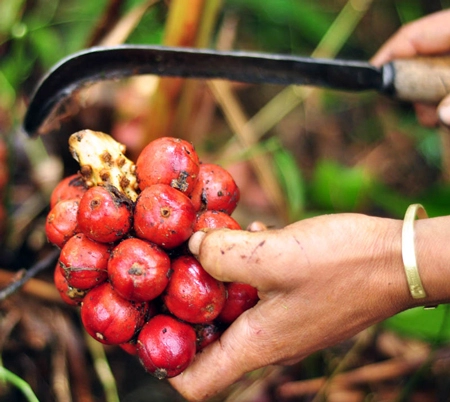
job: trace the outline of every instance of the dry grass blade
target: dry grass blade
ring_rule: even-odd
[[[99,45],[106,46],[111,46],[119,44],[124,43],[142,19],[142,18],[149,8],[159,2],[159,0],[151,0],[143,2],[135,7],[118,21],[115,25],[113,29],[108,32],[99,43]]]
[[[52,384],[55,395],[57,401],[64,402],[71,402],[72,398],[70,388],[69,371],[67,361],[67,344],[65,336],[57,336],[56,339],[52,346],[53,350],[52,357]],[[53,324],[58,334],[63,334],[67,333],[67,326],[64,318],[60,311],[54,311]]]
[[[85,332],[85,337],[87,346],[90,352],[93,359],[96,372],[105,392],[105,396],[106,402],[120,402],[120,400],[115,379],[108,362],[104,348],[104,346],[89,335]]]
[[[343,8],[320,42],[311,56],[316,57],[330,58],[335,57],[339,51],[348,39],[357,25],[368,10],[373,0],[349,0]],[[269,102],[256,114],[250,119],[249,123],[256,137],[260,138],[277,124],[287,115],[303,102],[308,97],[320,90],[315,88],[291,86],[282,91]]]
[[[235,134],[243,150],[247,151],[257,144],[259,138],[248,123],[248,118],[245,114],[242,107],[229,82],[220,80],[210,80],[208,84],[223,112],[231,128]],[[258,181],[261,185],[280,218],[287,222],[285,203],[282,192],[272,166],[272,162],[267,155],[257,155],[249,159],[255,171]],[[218,49],[226,49],[231,47],[237,25],[234,17],[230,16],[224,23],[221,30],[218,45]]]
[[[224,113],[231,128],[237,137],[240,143],[245,150],[252,148],[258,141],[254,133],[246,123],[247,119],[240,104],[229,83],[224,81],[215,80],[209,82],[209,86],[216,98]],[[258,155],[250,159],[258,180],[278,214],[284,221],[287,221],[285,204],[279,184],[275,176],[271,161],[267,155]]]
[[[87,43],[86,47],[94,46],[100,43],[105,34],[110,31],[120,17],[120,12],[122,7],[124,3],[124,0],[109,0],[102,15],[90,37]]]
[[[31,278],[22,286],[22,291],[28,294],[47,301],[58,303],[63,303],[61,298],[57,290],[54,285],[45,281],[39,279]],[[0,286],[2,289],[6,287],[12,283],[16,278],[16,273],[0,269]]]
[[[4,289],[0,290],[0,301],[5,299],[21,287],[31,278],[40,272],[46,269],[55,263],[59,255],[59,250],[52,250],[46,257],[39,261],[29,269],[21,274],[19,278],[14,278],[13,282],[9,283]]]
[[[151,99],[144,124],[145,133],[140,148],[142,148],[149,142],[157,137],[171,136],[174,125],[176,111],[179,103],[179,99],[183,86],[185,80],[181,78],[169,78],[165,77],[159,79],[157,88]],[[189,2],[182,0],[173,0],[170,4],[168,17],[166,22],[164,35],[163,44],[168,46],[193,47],[196,43],[198,32],[205,7],[205,0],[193,0]]]
[[[344,373],[340,373],[334,376],[332,380],[323,377],[302,381],[286,383],[277,388],[279,393],[283,398],[290,398],[319,392],[326,384],[329,390],[333,388],[350,388],[357,385],[365,384],[383,381],[396,378],[410,373],[416,370],[426,362],[427,357],[420,355],[418,356],[400,357],[377,363],[370,364]]]

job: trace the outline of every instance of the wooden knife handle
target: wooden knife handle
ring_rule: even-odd
[[[447,95],[450,94],[450,56],[444,56],[442,57],[422,57],[411,59],[399,59],[392,62],[394,69],[394,85],[395,95],[398,99],[411,102],[421,102],[437,104]]]

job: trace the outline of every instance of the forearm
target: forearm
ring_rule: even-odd
[[[415,241],[417,264],[424,288],[427,294],[427,298],[419,302],[420,305],[446,303],[450,302],[450,216],[418,220],[415,223]]]

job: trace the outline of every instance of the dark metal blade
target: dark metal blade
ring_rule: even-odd
[[[113,47],[97,47],[88,49],[72,55],[64,59],[52,68],[37,87],[30,101],[24,121],[24,130],[31,136],[35,135],[56,106],[73,92],[83,86],[97,81],[121,78],[141,74],[154,74],[162,76],[172,76],[202,79],[222,79],[250,83],[264,83],[282,85],[294,84],[319,86],[351,91],[374,90],[382,91],[384,87],[382,70],[373,66],[366,62],[322,59],[250,52],[225,52],[185,48],[174,48],[144,45],[122,45]]]

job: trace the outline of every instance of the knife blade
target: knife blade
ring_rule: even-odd
[[[141,74],[201,79],[223,79],[255,84],[296,85],[311,85],[349,91],[363,91],[372,90],[404,100],[413,101],[419,100],[438,101],[444,97],[450,87],[450,59],[437,62],[428,60],[413,63],[400,60],[385,65],[379,68],[363,61],[331,59],[318,59],[288,55],[238,51],[224,51],[144,45],[120,45],[111,47],[94,47],[73,54],[61,60],[45,75],[36,88],[30,100],[23,122],[24,131],[31,137],[41,133],[40,128],[56,107],[78,89],[98,81],[118,79]],[[431,80],[434,82],[432,90],[429,89]]]

